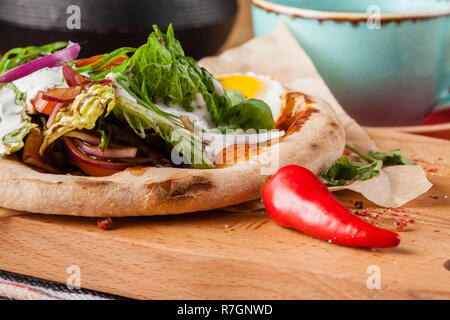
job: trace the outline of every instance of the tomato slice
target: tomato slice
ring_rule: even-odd
[[[79,86],[73,86],[66,88],[55,88],[49,89],[47,93],[44,93],[48,96],[61,100],[61,102],[68,101],[69,101],[76,98],[82,91],[83,90],[83,86],[81,85]]]
[[[57,99],[64,103],[64,101],[70,101],[82,92],[84,86],[73,86],[75,87],[61,88],[53,88],[46,92],[39,91],[35,98],[32,99],[31,102],[37,111],[43,114],[51,115],[53,110],[59,102],[57,101],[50,101],[44,98],[45,96],[49,96]]]
[[[51,114],[54,107],[56,106],[57,102],[53,101],[48,101],[44,99],[43,98],[44,92],[40,91],[39,91],[35,98],[32,99],[31,102],[37,111],[44,114],[49,115]]]
[[[105,176],[109,176],[119,172],[121,171],[116,170],[99,167],[91,165],[88,164],[74,157],[70,157],[70,162],[74,165],[81,169],[82,171],[91,176],[101,177]]]
[[[79,68],[93,63],[99,60],[105,56],[106,55],[98,55],[100,56],[96,56],[89,58],[81,60],[75,61],[75,66]],[[124,57],[120,57],[114,60],[106,66],[102,68],[98,69],[99,71],[108,69],[112,67],[121,65],[128,58]],[[92,65],[95,66],[101,63],[99,63]]]

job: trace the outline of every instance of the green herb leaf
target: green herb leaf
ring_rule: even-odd
[[[122,66],[115,70],[126,75],[130,89],[141,99],[148,103],[162,101],[167,104],[176,104],[181,106],[189,112],[193,111],[192,103],[195,99],[197,94],[201,95],[208,109],[212,122],[216,125],[220,125],[219,108],[231,106],[229,100],[224,96],[220,97],[215,91],[214,78],[203,68],[199,67],[193,58],[185,56],[180,44],[175,38],[173,29],[171,24],[165,35],[154,25],[154,31],[149,37],[147,43],[139,48],[131,58]]]
[[[66,42],[56,42],[41,46],[30,46],[22,48],[16,48],[12,49],[5,53],[0,61],[0,74],[2,74],[9,70],[36,59],[42,56],[48,55],[54,52],[66,47],[68,43]]]
[[[53,123],[44,133],[44,139],[40,149],[41,156],[44,152],[46,147],[66,133],[71,131],[84,129],[91,130],[95,128],[97,120],[104,114],[108,115],[114,108],[116,104],[115,90],[112,86],[96,84],[89,88],[87,92],[78,95],[73,102],[69,106],[60,109],[56,115]]]
[[[24,111],[23,116],[24,121],[21,126],[15,130],[5,135],[2,140],[3,144],[8,147],[6,154],[10,154],[18,151],[23,148],[24,144],[23,140],[29,133],[33,129],[37,127],[37,125],[29,121],[31,120]]]
[[[358,164],[350,162],[348,156],[343,156],[338,159],[326,170],[321,173],[322,178],[324,178],[329,184],[334,185],[344,185],[348,181],[352,180],[358,175],[360,166]]]
[[[26,107],[21,95],[17,95],[18,89],[11,83],[4,85],[0,85],[0,128],[3,133],[0,137],[0,155],[5,154],[10,154],[19,151],[24,145],[23,140],[33,128],[37,127],[37,125],[31,122],[31,117],[28,116],[25,111]],[[2,119],[3,115],[2,112],[6,112],[8,115],[7,119]]]
[[[396,149],[392,150],[387,153],[383,153],[379,152],[369,151],[369,156],[378,160],[382,160],[384,164],[405,165],[415,165],[415,163],[409,160],[409,159],[402,155],[400,150],[399,149]]]
[[[328,184],[336,186],[339,185],[344,185],[355,180],[367,180],[379,175],[382,168],[387,165],[415,165],[415,163],[409,160],[401,154],[399,149],[392,150],[387,153],[383,153],[370,151],[367,155],[347,145],[346,149],[354,153],[363,160],[367,161],[366,163],[356,162],[351,162],[347,156],[343,156],[335,161],[330,167],[322,172],[321,176],[326,182]]]
[[[359,168],[358,175],[359,175],[357,179],[360,180],[366,180],[378,175],[383,166],[383,161],[379,160],[377,160],[369,164],[361,165]]]
[[[193,112],[193,101],[200,101],[206,106],[212,122],[217,128],[230,128],[234,129],[241,124],[241,129],[274,129],[274,121],[269,107],[262,101],[252,100],[246,101],[244,96],[237,90],[226,90],[224,95],[216,91],[218,81],[205,69],[200,67],[193,58],[185,56],[181,45],[175,38],[173,29],[171,24],[165,35],[154,25],[154,31],[149,37],[147,43],[139,48],[125,64],[113,70],[123,76],[115,78],[122,83],[126,83],[126,87],[137,100],[141,104],[162,114],[164,113],[152,104],[160,101],[166,104],[179,105],[189,112]],[[243,116],[243,120],[237,120],[239,116]],[[244,109],[248,107],[248,112]],[[250,119],[252,115],[254,119]]]
[[[103,151],[108,147],[113,137],[116,135],[120,128],[117,124],[113,123],[110,119],[103,116],[103,117],[99,118],[97,124],[97,132],[100,133],[101,137],[101,141],[99,145],[99,148]]]
[[[246,129],[253,129],[257,130],[264,129],[275,129],[275,125],[272,113],[270,107],[262,100],[253,99],[251,100],[246,100],[230,108],[224,110],[221,115],[224,120],[227,124],[227,128],[248,130]]]
[[[230,101],[232,106],[238,105],[246,100],[245,96],[239,91],[234,89],[228,89],[224,91]]]
[[[114,67],[105,68],[112,62],[119,58],[124,58],[128,59],[128,54],[133,53],[137,50],[134,48],[128,47],[124,47],[115,50],[105,55],[96,61],[84,66],[75,69],[79,73],[86,72],[89,74],[90,78],[96,81],[102,80],[117,67],[113,66]],[[75,64],[71,63],[69,65],[73,66]]]
[[[146,130],[152,130],[161,136],[161,138],[174,147],[176,151],[183,155],[192,167],[200,169],[205,169],[214,168],[213,164],[208,158],[200,139],[191,132],[181,127],[166,117],[152,110],[125,98],[119,97],[117,101],[117,106],[113,111],[115,116],[126,121],[139,137],[146,138]]]

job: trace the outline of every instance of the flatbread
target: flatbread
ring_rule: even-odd
[[[331,165],[343,153],[345,142],[345,132],[331,107],[324,101],[296,92],[286,94],[285,109],[289,110],[288,117],[276,123],[287,130],[289,135],[261,151],[257,156],[263,160],[278,154],[266,168],[263,161],[255,161],[256,156],[232,165],[226,165],[221,168],[204,170],[194,169],[146,167],[142,168],[131,168],[108,177],[93,177],[49,174],[37,172],[21,162],[8,159],[0,159],[0,207],[34,213],[101,217],[144,216],[170,214],[177,214],[215,209],[257,199],[261,196],[262,188],[269,175],[285,165],[294,164],[303,166],[317,174]]]

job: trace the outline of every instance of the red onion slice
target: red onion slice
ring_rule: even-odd
[[[77,139],[74,139],[74,143],[80,150],[89,155],[105,158],[135,158],[138,151],[136,147],[125,147],[107,148],[103,150],[97,146],[95,146],[84,143]]]
[[[69,157],[73,158],[85,164],[90,166],[102,168],[110,170],[115,170],[120,171],[130,166],[130,164],[121,163],[101,160],[97,159],[93,159],[79,149],[77,147],[71,139],[63,136],[63,140],[67,150]]]
[[[108,79],[105,79],[101,80],[97,82],[95,82],[96,84],[103,85],[108,85],[113,83],[112,80]]]
[[[69,86],[77,86],[91,82],[91,79],[87,77],[80,74],[73,69],[65,63],[64,63],[62,67],[62,70],[64,78]]]
[[[43,94],[41,98],[47,101],[52,101],[60,103],[70,103],[74,101],[75,99],[76,98],[64,99],[63,99],[49,95],[45,94]]]
[[[55,119],[57,114],[64,104],[62,103],[57,103],[53,108],[47,121],[47,127],[50,127],[53,123]]]
[[[63,136],[74,138],[75,138],[88,143],[92,145],[98,145],[101,143],[101,139],[97,137],[83,132],[77,131],[72,131],[67,133]]]
[[[66,62],[72,61],[77,58],[80,51],[80,44],[74,43],[66,48],[44,57],[40,58],[19,66],[1,75],[0,76],[0,83],[6,83],[11,82],[18,79],[26,76],[30,74],[46,67],[50,68],[62,66]]]

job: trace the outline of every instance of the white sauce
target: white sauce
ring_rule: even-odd
[[[221,97],[225,94],[225,91],[221,84],[217,80],[213,78],[213,83],[215,90],[216,94]]]
[[[136,99],[130,94],[129,94],[127,90],[122,87],[117,81],[113,73],[109,73],[105,78],[111,80],[115,88],[116,94],[116,96],[125,98],[134,102],[137,103]]]
[[[255,133],[249,134],[226,134],[214,133],[212,132],[214,127],[205,101],[203,97],[200,93],[197,93],[190,105],[193,109],[192,113],[186,110],[182,106],[175,104],[165,104],[161,102],[154,103],[161,110],[176,116],[187,116],[196,128],[206,130],[207,132],[202,133],[202,139],[208,140],[208,144],[205,149],[208,157],[210,160],[214,160],[215,155],[230,145],[243,143],[258,144],[264,143],[270,140],[278,139],[284,135],[284,131],[269,131],[259,134]],[[116,80],[113,73],[106,75],[106,78],[111,80],[116,88],[116,95],[136,102],[136,99],[127,92]],[[214,80],[217,95],[222,95],[225,93],[223,88],[218,81]]]
[[[17,80],[13,81],[13,83],[17,88],[21,92],[26,94],[26,101],[27,107],[32,108],[31,100],[36,97],[37,93],[40,91],[46,92],[50,89],[54,87],[68,87],[64,79],[62,71],[62,67],[58,67],[54,68],[44,68],[37,71],[28,75]]]
[[[224,149],[231,145],[240,144],[255,144],[260,145],[268,141],[276,139],[280,139],[285,133],[284,131],[272,130],[260,130],[261,133],[227,134],[223,134],[207,132],[202,133],[202,139],[208,142],[205,148],[206,153],[209,159],[212,160],[214,159],[216,155]]]
[[[201,100],[197,97],[191,104],[193,111],[189,112],[179,105],[175,104],[166,105],[160,102],[156,103],[156,106],[165,112],[178,116],[187,116],[190,120],[194,127],[201,129],[207,130],[213,128],[214,126],[211,120],[211,118],[205,103],[201,94],[199,94],[203,103],[196,100]]]
[[[4,154],[7,150],[7,149],[3,142],[3,138],[8,134],[23,126],[24,121],[22,115],[24,110],[24,106],[16,104],[16,95],[13,89],[5,87],[0,90],[0,155]]]
[[[193,101],[191,102],[190,106],[194,109],[193,112],[189,112],[179,105],[175,104],[171,104],[167,105],[161,102],[155,103],[156,106],[161,110],[167,113],[177,116],[188,116],[190,120],[194,126],[202,128],[206,130],[214,127],[211,120],[209,112],[208,112],[206,103],[203,97],[200,93],[197,93]],[[128,99],[132,101],[137,102],[135,98],[128,93],[115,79],[114,74],[110,73],[105,77],[113,82],[116,92],[116,96],[119,96]]]

